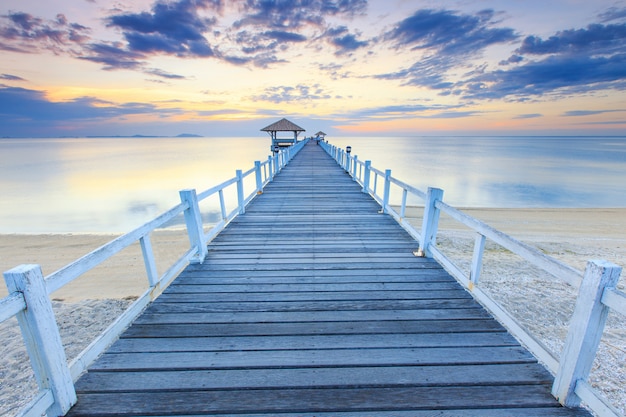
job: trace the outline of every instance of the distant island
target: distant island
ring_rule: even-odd
[[[196,138],[203,137],[202,135],[192,134],[187,133],[183,133],[178,135],[175,137],[186,138]]]
[[[169,137],[184,138],[200,138],[205,136],[194,134],[186,133],[182,133],[175,136],[165,135],[143,135],[139,134],[131,135],[110,135],[84,136],[87,138],[165,138]]]

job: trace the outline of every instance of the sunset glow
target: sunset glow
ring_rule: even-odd
[[[258,128],[282,116],[331,134],[565,134],[624,135],[626,131],[626,1],[602,0],[595,2],[571,1],[508,3],[490,1],[286,1],[158,0],[134,2],[99,0],[37,2],[30,0],[6,0],[0,12],[0,136],[173,135],[184,132],[205,135],[257,135]]]

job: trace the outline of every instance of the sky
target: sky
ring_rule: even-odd
[[[626,0],[292,0],[3,0],[0,6],[0,137],[32,137],[145,135],[171,136],[186,133],[208,136],[257,136],[260,129],[284,117],[305,128],[307,136],[322,130],[330,135],[353,136],[460,135],[626,135]]]

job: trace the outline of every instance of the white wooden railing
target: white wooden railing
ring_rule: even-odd
[[[304,140],[271,156],[264,162],[256,161],[254,167],[244,172],[237,170],[235,177],[198,194],[193,189],[180,191],[181,203],[136,229],[115,239],[53,273],[44,277],[39,265],[21,265],[3,273],[10,295],[0,300],[0,323],[15,316],[18,321],[40,391],[33,400],[19,412],[18,416],[64,416],[76,401],[74,383],[80,375],[119,335],[140,313],[143,309],[163,291],[186,264],[202,262],[207,254],[207,243],[217,235],[234,217],[245,212],[245,207],[302,148],[309,140]],[[68,365],[49,295],[129,246],[140,242],[148,280],[148,288],[123,314]],[[152,232],[161,227],[183,213],[191,247],[162,274],[158,275],[150,238]],[[221,220],[205,234],[199,202],[217,194],[219,200]],[[225,190],[232,186],[236,187],[237,204],[234,210],[227,212],[225,197]],[[246,185],[252,189],[246,196]]]
[[[348,152],[321,140],[319,144],[330,155],[363,187],[363,192],[370,194],[381,206],[381,212],[389,214],[420,243],[416,255],[434,258],[447,270],[516,337],[529,348],[534,355],[545,364],[556,377],[551,391],[561,404],[570,407],[578,406],[582,401],[597,414],[603,416],[620,416],[619,412],[588,383],[588,378],[604,328],[608,312],[612,310],[626,316],[626,294],[616,289],[622,268],[609,262],[601,260],[589,260],[584,273],[542,253],[537,249],[517,240],[458,210],[443,202],[443,189],[431,188],[423,192],[391,176],[391,170],[381,171],[373,168],[370,161],[362,161]],[[479,287],[485,243],[488,239],[507,249],[532,264],[578,289],[578,295],[560,360],[511,316],[508,312]],[[472,260],[468,275],[436,246],[439,217],[442,212],[476,232]],[[408,195],[420,198],[424,207],[421,229],[417,230],[407,221],[405,214]],[[402,194],[398,212],[390,204],[391,186],[397,187]],[[382,193],[377,189],[380,182],[383,188]]]

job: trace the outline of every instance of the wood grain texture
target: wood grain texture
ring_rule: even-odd
[[[288,416],[589,416],[585,410],[562,408],[550,393],[552,376],[435,261],[412,256],[419,245],[387,215],[377,213],[381,207],[314,143],[307,145],[233,222],[210,243],[204,263],[189,265],[167,289],[77,382],[78,403],[69,413],[73,416],[187,415]]]

